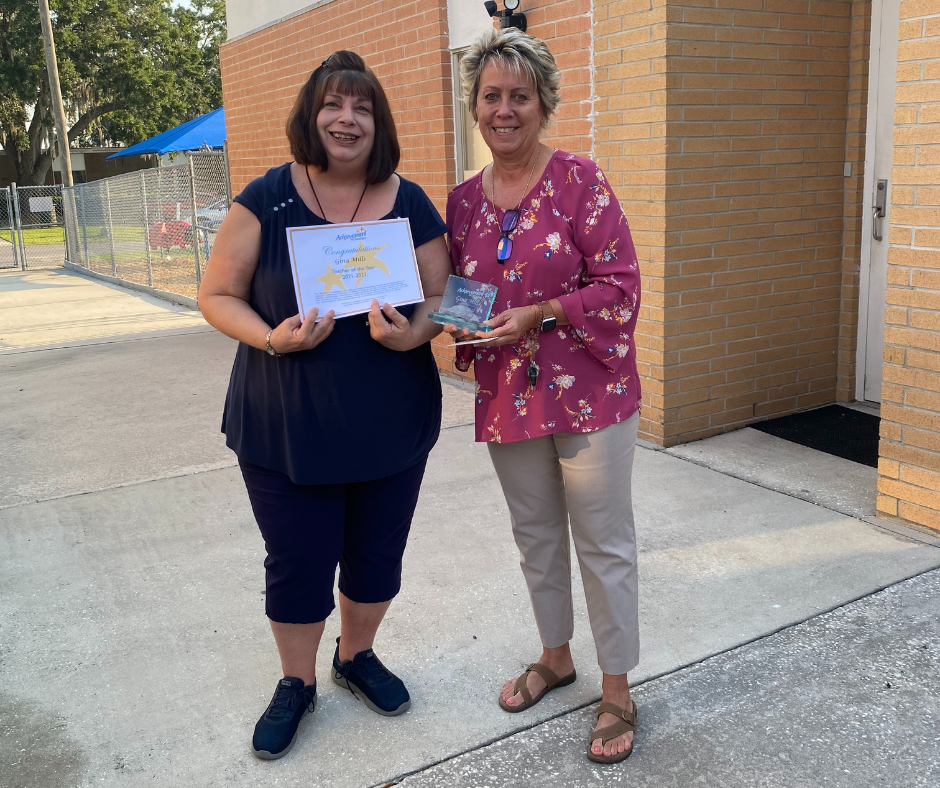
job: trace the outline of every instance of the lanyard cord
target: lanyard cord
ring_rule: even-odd
[[[311,177],[309,173],[309,167],[305,165],[305,171],[310,187],[319,209],[321,217],[325,220],[329,222],[323,210],[313,185]],[[360,197],[353,215],[349,222],[350,223],[354,222],[356,216],[369,184],[367,181]]]

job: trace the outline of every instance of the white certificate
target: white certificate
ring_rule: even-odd
[[[368,222],[319,225],[287,228],[288,247],[298,307],[302,320],[313,307],[318,307],[320,317],[330,310],[335,310],[336,318],[369,312],[373,298],[396,307],[425,301],[408,219],[393,219]]]

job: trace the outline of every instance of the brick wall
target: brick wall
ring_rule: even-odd
[[[699,438],[767,417],[835,400],[841,281],[845,134],[851,2],[806,0],[674,0],[668,28],[668,76],[671,89],[667,93],[667,139],[666,297],[673,306],[666,311],[666,384],[664,438],[667,445]]]
[[[221,54],[233,188],[236,193],[253,178],[290,158],[283,130],[287,114],[301,84],[329,52],[346,47],[360,53],[381,79],[392,104],[404,153],[400,173],[422,184],[443,215],[447,192],[456,184],[451,69],[445,0],[437,0],[436,4],[340,0],[224,45]],[[583,155],[592,155],[591,0],[545,0],[525,5],[530,31],[547,42],[556,58],[563,75],[562,103],[547,136],[551,145]],[[440,369],[445,373],[466,378],[453,367],[453,349],[448,338],[440,337],[431,344]]]
[[[666,141],[666,59],[667,53],[666,30],[667,9],[661,0],[595,0],[594,21],[595,61],[595,157],[611,183],[627,215],[639,259],[643,296],[634,337],[644,402],[639,428],[642,436],[660,443],[664,438],[667,357],[665,343],[666,311],[677,306],[667,294],[666,235],[666,151],[676,151],[675,144]]]
[[[901,3],[891,201],[886,322],[879,493],[877,504],[879,512],[940,530],[940,0],[905,0]]]
[[[299,89],[313,71],[331,51],[347,48],[359,52],[381,80],[392,105],[403,150],[401,173],[421,184],[441,210],[454,179],[453,123],[451,69],[448,47],[446,0],[401,3],[394,0],[339,0],[221,46],[221,65],[233,190],[235,194],[251,180],[291,158],[283,126]]]
[[[556,60],[562,75],[562,100],[552,124],[548,129],[546,142],[554,147],[583,156],[592,156],[592,29],[591,0],[527,0],[524,4],[528,25],[527,32],[545,41]]]
[[[263,172],[291,158],[283,126],[300,86],[330,52],[348,48],[360,54],[381,80],[393,109],[403,154],[399,173],[421,184],[443,215],[447,193],[455,183],[453,98],[446,1],[401,3],[394,0],[339,0],[223,45],[221,52],[222,80],[226,112],[233,193]],[[453,367],[453,350],[450,340],[438,339],[432,346],[439,367],[445,374],[460,375]]]

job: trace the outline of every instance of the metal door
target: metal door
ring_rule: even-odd
[[[18,239],[15,226],[13,211],[13,203],[10,187],[0,188],[0,269],[16,268],[19,266]]]
[[[880,402],[881,396],[887,281],[888,232],[890,220],[890,200],[900,0],[877,0],[872,5],[869,80],[869,94],[862,229],[856,392],[857,400]]]
[[[62,200],[62,190],[60,185],[19,187],[14,184],[11,188],[11,200],[13,204],[14,223],[17,231],[21,264],[22,269],[46,268],[63,266],[66,256],[66,244]]]

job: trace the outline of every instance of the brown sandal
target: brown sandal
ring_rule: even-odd
[[[577,678],[575,669],[566,677],[560,678],[550,669],[540,663],[532,663],[527,667],[526,671],[516,679],[513,694],[522,694],[523,704],[516,706],[507,704],[500,695],[499,704],[502,709],[511,713],[521,712],[535,705],[551,690],[572,684]],[[546,687],[533,698],[527,686],[527,674],[531,671],[538,673],[546,682]]]
[[[638,712],[635,701],[631,713],[610,702],[601,702],[597,712],[598,717],[603,713],[608,713],[621,717],[618,721],[610,725],[593,731],[588,742],[587,756],[592,762],[607,764],[620,762],[630,757],[633,751],[633,741],[628,749],[621,753],[606,755],[593,753],[592,744],[594,740],[601,739],[602,745],[628,732],[637,730]]]

